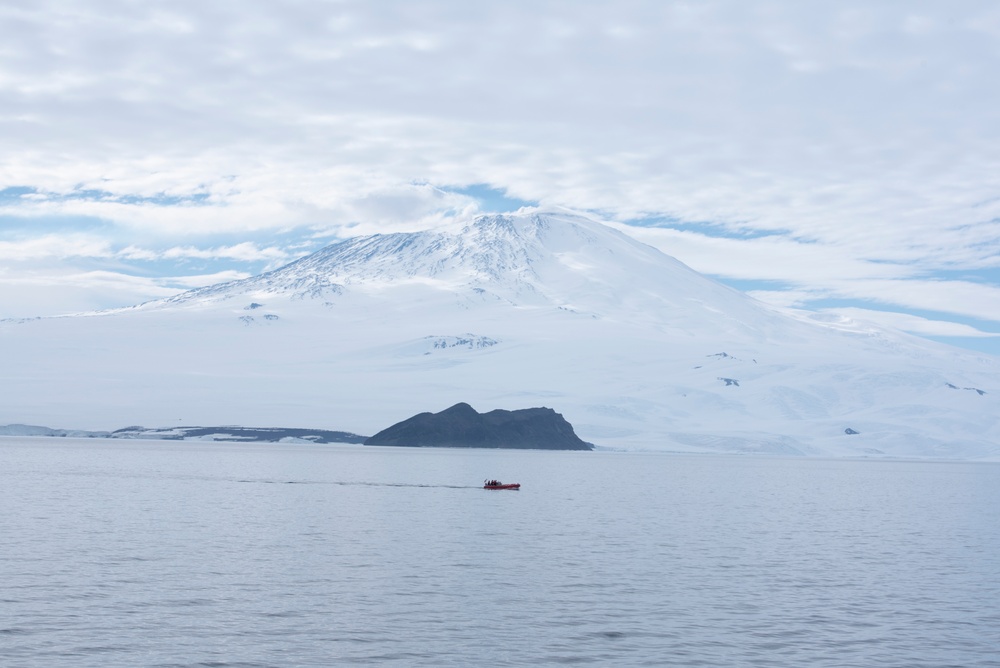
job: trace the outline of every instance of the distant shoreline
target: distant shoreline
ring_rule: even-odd
[[[134,440],[207,441],[253,443],[337,443],[362,444],[367,437],[349,432],[298,428],[267,428],[232,426],[218,426],[212,427],[190,426],[163,428],[149,428],[138,426],[131,426],[113,431],[97,431],[70,429],[57,429],[41,426],[18,424],[0,426],[0,436],[68,438],[98,438]]]

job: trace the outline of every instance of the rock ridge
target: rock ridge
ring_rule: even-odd
[[[499,409],[480,414],[467,403],[461,402],[438,413],[424,412],[393,425],[366,440],[365,445],[417,447],[451,447],[561,450],[593,450],[593,445],[578,438],[572,426],[562,415],[547,407],[528,408],[510,411]]]

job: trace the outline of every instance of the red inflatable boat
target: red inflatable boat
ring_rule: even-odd
[[[516,490],[520,488],[520,483],[504,484],[499,481],[486,481],[484,484],[484,489],[499,490]]]

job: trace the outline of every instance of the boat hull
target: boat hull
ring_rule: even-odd
[[[520,488],[519,482],[514,484],[490,485],[484,485],[484,489],[493,490],[516,490]]]

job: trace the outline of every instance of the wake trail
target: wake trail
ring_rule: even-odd
[[[454,485],[432,484],[408,483],[368,482],[362,481],[325,481],[303,480],[280,480],[258,479],[241,479],[236,482],[243,483],[270,484],[292,484],[315,485],[358,486],[383,487],[422,488],[465,489],[480,489],[481,485],[474,486],[468,485]]]

